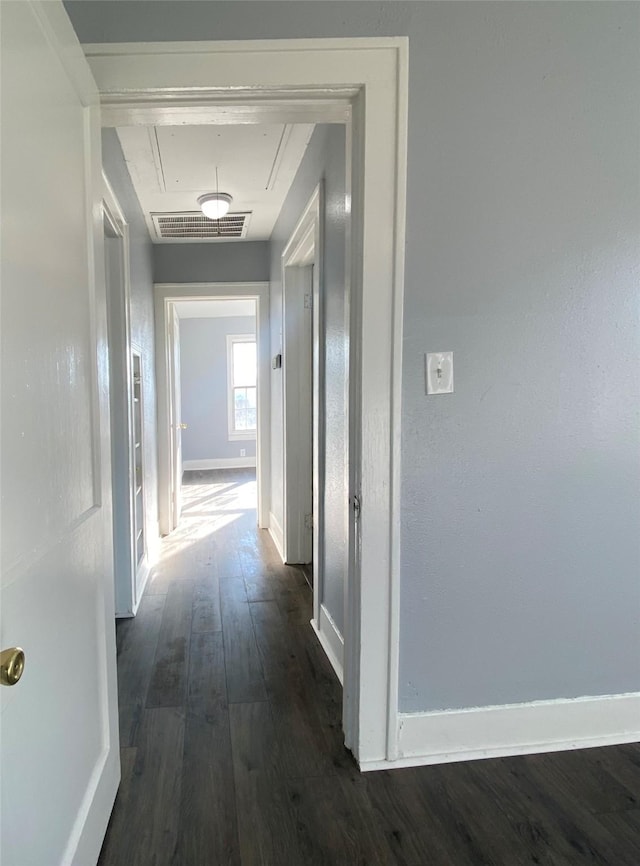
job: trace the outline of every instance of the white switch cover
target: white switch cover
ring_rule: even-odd
[[[454,389],[453,378],[453,352],[426,353],[426,373],[427,395],[436,394],[452,393]]]

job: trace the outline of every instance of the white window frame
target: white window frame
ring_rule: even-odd
[[[239,335],[229,334],[226,336],[227,346],[227,388],[228,420],[228,437],[229,441],[255,441],[257,437],[258,422],[256,417],[256,429],[249,431],[243,432],[235,430],[235,409],[233,397],[234,388],[233,379],[233,344],[243,342],[251,342],[255,344],[257,353],[257,343],[256,334],[243,334]],[[258,383],[257,368],[256,371],[256,406],[257,408]]]

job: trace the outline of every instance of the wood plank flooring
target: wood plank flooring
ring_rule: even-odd
[[[342,691],[308,623],[311,613],[311,592],[302,572],[281,564],[267,533],[255,529],[255,475],[245,469],[193,474],[184,488],[184,510],[180,528],[163,542],[163,553],[135,619],[118,622],[117,631],[122,761],[122,782],[99,862],[101,866],[445,866],[516,866],[520,864],[640,866],[640,746],[635,745],[361,774],[343,746],[340,725]]]

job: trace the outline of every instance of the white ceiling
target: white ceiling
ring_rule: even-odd
[[[255,315],[255,301],[248,299],[227,299],[221,300],[216,299],[212,300],[186,300],[174,302],[179,318],[183,319],[188,318],[246,317]]]
[[[150,213],[199,212],[197,197],[205,193],[216,191],[216,165],[218,169],[218,191],[228,193],[234,198],[229,212],[251,212],[245,240],[268,240],[301,161],[314,128],[313,124],[244,124],[246,125],[194,126],[122,127],[117,130],[132,181],[146,220],[152,240],[157,243],[168,242],[157,237]],[[202,242],[218,242],[210,239]]]

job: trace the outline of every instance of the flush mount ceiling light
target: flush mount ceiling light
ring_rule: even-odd
[[[204,215],[208,218],[214,220],[218,220],[226,215],[232,202],[232,196],[226,193],[217,193],[210,193],[200,196],[197,201]]]

